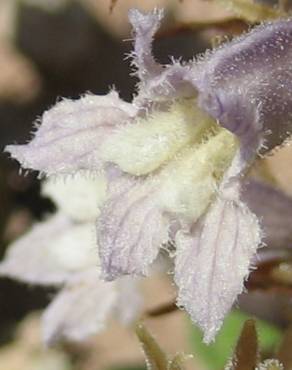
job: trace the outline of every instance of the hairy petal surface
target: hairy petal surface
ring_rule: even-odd
[[[103,330],[107,319],[111,313],[116,302],[117,294],[115,287],[115,283],[106,283],[99,280],[96,268],[74,276],[66,286],[55,298],[46,310],[43,316],[43,334],[45,343],[52,344],[63,339],[67,339],[77,341],[82,341],[87,337]]]
[[[137,74],[142,83],[146,80],[152,77],[152,78],[158,75],[163,71],[163,67],[157,63],[152,55],[152,43],[154,35],[158,29],[160,25],[161,20],[163,17],[163,10],[155,10],[150,13],[144,14],[136,9],[131,9],[129,12],[129,20],[133,27],[135,35],[134,49],[133,54],[133,63],[137,70]]]
[[[206,114],[201,110],[196,108],[196,103],[195,99],[184,99],[173,104],[165,111],[154,112],[145,118],[138,119],[134,125],[128,125],[123,127],[106,142],[102,149],[104,159],[117,164],[123,171],[137,176],[147,174],[157,169],[163,164],[174,157],[182,148],[191,143],[197,143],[201,142],[205,130],[216,127],[216,123]]]
[[[291,222],[292,218],[292,198],[270,185],[254,180],[249,180],[245,185],[243,189],[243,198],[253,212],[260,218],[263,230],[263,239],[264,243],[273,248],[290,248],[292,244]]]
[[[219,196],[207,213],[199,222],[195,224],[190,232],[179,232],[176,239],[177,250],[175,272],[175,281],[179,288],[178,299],[178,304],[184,307],[194,321],[200,326],[204,333],[204,341],[208,343],[213,340],[222,323],[224,317],[231,307],[238,294],[243,291],[243,281],[247,277],[251,258],[255,252],[261,240],[261,235],[257,219],[244,204],[237,200],[225,199]]]
[[[192,74],[192,63],[182,65],[178,62],[163,66],[156,62],[152,54],[152,45],[153,37],[158,29],[164,13],[159,9],[145,14],[136,9],[129,10],[129,19],[134,29],[135,37],[133,57],[133,64],[137,70],[135,74],[139,77],[140,81],[139,88],[139,93],[134,100],[134,104],[143,105],[148,102],[151,105],[154,100],[161,101],[171,98],[178,98],[196,95],[196,90],[190,81]]]
[[[81,171],[76,174],[68,176],[64,175],[59,175],[55,177],[51,177],[44,182],[42,186],[42,194],[51,198],[56,204],[59,210],[75,221],[82,222],[95,221],[99,214],[99,208],[105,199],[106,193],[106,180],[102,175],[90,172],[91,173]]]
[[[156,184],[132,177],[122,176],[112,182],[109,190],[110,194],[108,199],[101,210],[101,214],[98,220],[97,233],[102,272],[102,277],[107,280],[112,280],[123,274],[147,274],[149,265],[154,261],[158,253],[160,245],[168,240],[168,225],[162,214],[161,210],[157,206],[154,192],[158,189]]]
[[[130,104],[120,100],[117,93],[113,91],[105,96],[86,95],[78,100],[64,100],[58,103],[51,109],[44,113],[41,123],[36,132],[34,137],[30,143],[25,145],[10,145],[6,147],[6,151],[10,152],[11,156],[19,161],[24,168],[28,168],[40,171],[50,175],[60,173],[72,173],[78,170],[102,170],[103,164],[100,158],[99,147],[111,134],[114,128],[129,121],[135,115],[136,111],[134,107]]]
[[[200,92],[201,106],[224,126],[238,136],[246,144],[253,142],[255,147],[261,144],[261,139],[265,134],[265,141],[262,150],[268,150],[281,143],[292,132],[292,96],[291,92],[292,74],[291,58],[292,54],[292,19],[288,20],[281,20],[261,25],[245,35],[234,39],[231,43],[227,43],[205,56],[194,71],[194,82]]]
[[[10,246],[6,255],[0,266],[0,275],[9,277],[32,284],[50,285],[61,284],[78,271],[98,264],[98,255],[95,249],[94,227],[93,224],[75,225],[62,215],[58,214],[48,221],[35,225],[30,232],[20,238]]]
[[[176,159],[169,164],[162,173],[161,180],[161,184],[159,187],[159,200],[162,208],[176,217],[192,223],[196,221],[205,211],[216,195],[216,190],[226,170],[229,166],[236,151],[238,146],[236,138],[227,130],[222,129],[200,145],[193,145],[188,148],[177,155]]]
[[[98,221],[98,243],[102,265],[103,277],[110,280],[122,274],[146,274],[149,265],[153,262],[157,255],[159,247],[168,240],[170,220],[173,219],[193,222],[201,216],[211,202],[217,187],[222,178],[225,169],[229,166],[237,147],[237,139],[228,131],[221,128],[216,132],[216,127],[212,127],[213,135],[208,141],[201,137],[201,143],[188,147],[177,154],[174,160],[151,176],[145,177],[121,176],[115,180],[110,182],[110,195],[101,210],[101,214]]]

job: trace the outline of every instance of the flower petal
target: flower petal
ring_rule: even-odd
[[[190,81],[192,75],[191,71],[192,63],[182,65],[178,62],[163,66],[156,62],[152,54],[152,45],[153,37],[158,29],[163,17],[163,11],[157,9],[152,12],[145,14],[136,9],[129,10],[129,19],[134,29],[135,36],[134,51],[132,54],[133,60],[132,64],[137,68],[136,75],[140,78],[139,93],[134,100],[134,104],[145,106],[145,102],[151,105],[156,100],[166,100],[170,98],[179,98],[187,96],[196,96],[196,89]]]
[[[194,81],[200,92],[201,106],[224,126],[235,134],[246,143],[253,142],[259,145],[264,144],[262,151],[268,150],[281,143],[292,131],[292,97],[291,93],[292,75],[291,57],[292,53],[292,19],[267,23],[254,29],[245,35],[234,39],[231,43],[227,43],[205,56],[194,71]],[[265,139],[263,144],[261,138]]]
[[[179,233],[176,240],[177,249],[175,273],[175,280],[179,288],[178,304],[185,307],[187,311],[204,332],[204,341],[208,343],[213,340],[222,323],[224,317],[231,307],[236,297],[243,289],[243,281],[247,277],[250,260],[260,243],[261,235],[257,219],[241,202],[219,197],[207,213],[193,228],[192,232]]]
[[[73,224],[70,230],[59,235],[54,244],[50,248],[49,253],[59,266],[61,266],[66,270],[72,273],[92,267],[98,267],[99,263],[98,253],[96,247],[95,223],[91,223],[77,224]]]
[[[9,248],[5,258],[0,265],[0,275],[9,277],[23,281],[28,283],[50,285],[61,284],[65,281],[75,272],[98,264],[98,254],[95,250],[94,229],[93,224],[77,225],[72,224],[68,219],[61,215],[57,215],[48,221],[35,225],[32,230],[12,244]]]
[[[101,264],[102,268],[102,277],[107,280],[112,280],[123,274],[147,274],[148,267],[154,260],[158,253],[160,245],[168,240],[168,225],[156,203],[154,192],[156,189],[153,183],[137,179],[133,177],[122,176],[110,185],[110,195],[104,206],[101,210],[101,214],[98,221],[98,229],[97,233]]]
[[[247,203],[252,211],[260,218],[264,235],[263,240],[268,246],[278,248],[291,247],[292,241],[291,225],[292,215],[292,199],[279,190],[267,184],[254,180],[250,180],[245,185],[243,194],[243,198]]]
[[[56,104],[56,106],[44,113],[41,124],[37,130],[34,137],[30,143],[25,145],[10,145],[6,147],[6,151],[10,152],[13,158],[17,159],[21,163],[24,168],[29,168],[43,172],[49,175],[60,173],[71,173],[81,169],[90,170],[99,170],[104,166],[100,158],[99,147],[110,135],[115,127],[129,121],[135,115],[136,111],[134,107],[130,104],[120,100],[117,93],[113,91],[105,96],[86,95],[78,100],[74,101],[70,100],[64,100]]]
[[[99,214],[99,206],[104,202],[106,191],[106,180],[102,175],[94,173],[90,173],[82,171],[73,176],[59,175],[55,177],[51,177],[44,182],[42,188],[42,194],[51,198],[57,205],[59,210],[74,220],[80,222],[95,221]]]
[[[134,52],[132,53],[133,59],[133,64],[137,69],[137,73],[142,83],[145,79],[159,75],[162,71],[163,67],[157,63],[155,61],[152,55],[152,45],[153,37],[160,25],[160,23],[163,17],[163,11],[157,9],[152,12],[145,14],[136,9],[130,9],[128,14],[129,18],[134,30],[135,34]]]
[[[216,125],[215,121],[200,109],[196,109],[196,103],[194,99],[185,99],[174,103],[165,110],[154,112],[145,118],[141,118],[136,121],[134,125],[128,125],[124,126],[113,135],[102,147],[102,155],[105,160],[115,163],[125,172],[138,176],[147,174],[157,169],[163,164],[174,157],[181,149],[191,143],[195,145],[203,140],[204,131],[213,128],[215,131]]]
[[[93,269],[74,276],[67,285],[56,297],[46,310],[43,316],[43,334],[45,343],[52,344],[63,339],[67,339],[77,341],[81,341],[90,336],[104,329],[107,318],[111,313],[117,298],[117,293],[115,287],[115,283],[105,283],[100,281],[98,277],[98,271]]]
[[[180,152],[172,162],[161,172],[159,188],[159,204],[167,213],[174,214],[176,218],[183,219],[191,223],[195,222],[206,210],[216,195],[216,190],[221,181],[225,171],[229,168],[231,162],[238,145],[235,137],[228,130],[220,129],[221,130],[200,145],[193,145]]]

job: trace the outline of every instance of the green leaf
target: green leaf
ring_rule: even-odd
[[[214,343],[207,345],[202,342],[202,334],[200,330],[192,324],[190,324],[191,330],[190,329],[191,335],[190,336],[193,354],[201,360],[206,366],[208,368],[213,370],[222,369],[230,358],[231,357],[240,333],[245,321],[250,318],[247,314],[245,314],[238,310],[233,310],[227,317],[224,322],[223,326],[219,332]],[[281,331],[274,326],[262,320],[255,319],[259,338],[260,350],[267,351],[279,343],[282,337]]]

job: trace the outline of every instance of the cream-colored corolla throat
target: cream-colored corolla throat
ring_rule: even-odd
[[[146,118],[140,119],[134,123],[120,129],[104,145],[102,149],[104,159],[116,164],[125,172],[135,176],[147,175],[156,170],[161,169],[150,181],[158,181],[160,189],[160,205],[168,211],[178,213],[187,218],[198,218],[205,210],[209,204],[226,170],[230,165],[239,146],[237,138],[233,134],[219,126],[213,119],[198,107],[195,99],[184,99],[173,103],[167,111],[160,111],[154,112]]]

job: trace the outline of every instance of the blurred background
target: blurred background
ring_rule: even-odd
[[[170,55],[183,60],[189,60],[226,37],[238,34],[249,28],[248,24],[214,1],[192,0],[122,0],[112,3],[108,0],[0,0],[0,127],[1,152],[7,144],[24,143],[31,137],[34,121],[61,97],[77,98],[82,94],[89,91],[95,94],[106,94],[113,85],[124,99],[130,102],[137,81],[132,77],[129,62],[125,57],[132,49],[131,32],[127,18],[128,9],[134,7],[144,10],[151,10],[155,7],[163,7],[166,11],[166,17],[154,44],[154,53],[158,61],[167,64]],[[8,279],[0,279],[0,369],[60,370],[135,369],[144,367],[143,356],[133,332],[114,323],[110,324],[107,331],[81,344],[64,344],[49,350],[44,348],[41,342],[39,319],[40,313],[54,295],[54,290],[27,286]],[[0,218],[0,250],[3,257],[7,245],[25,232],[37,220],[42,220],[50,213],[54,212],[54,205],[50,200],[40,196],[40,182],[34,173],[19,175],[19,165],[2,153],[0,161],[0,195],[1,199]],[[238,311],[232,314],[225,325],[219,347],[214,346],[208,349],[200,344],[200,335],[183,313],[178,310],[169,314],[150,319],[148,324],[165,350],[172,355],[178,352],[195,353],[195,358],[186,366],[194,369],[221,368],[229,354],[246,314]],[[243,301],[242,308],[266,320],[260,323],[264,345],[267,351],[281,336],[281,327],[291,321],[289,281],[287,289],[259,290],[251,292],[256,297],[251,301]],[[269,173],[280,189],[292,196],[292,185],[291,148],[287,147],[278,151],[274,156],[264,160],[259,172]],[[176,292],[167,277],[146,280],[142,283],[145,296],[145,309],[150,309],[173,301]]]

